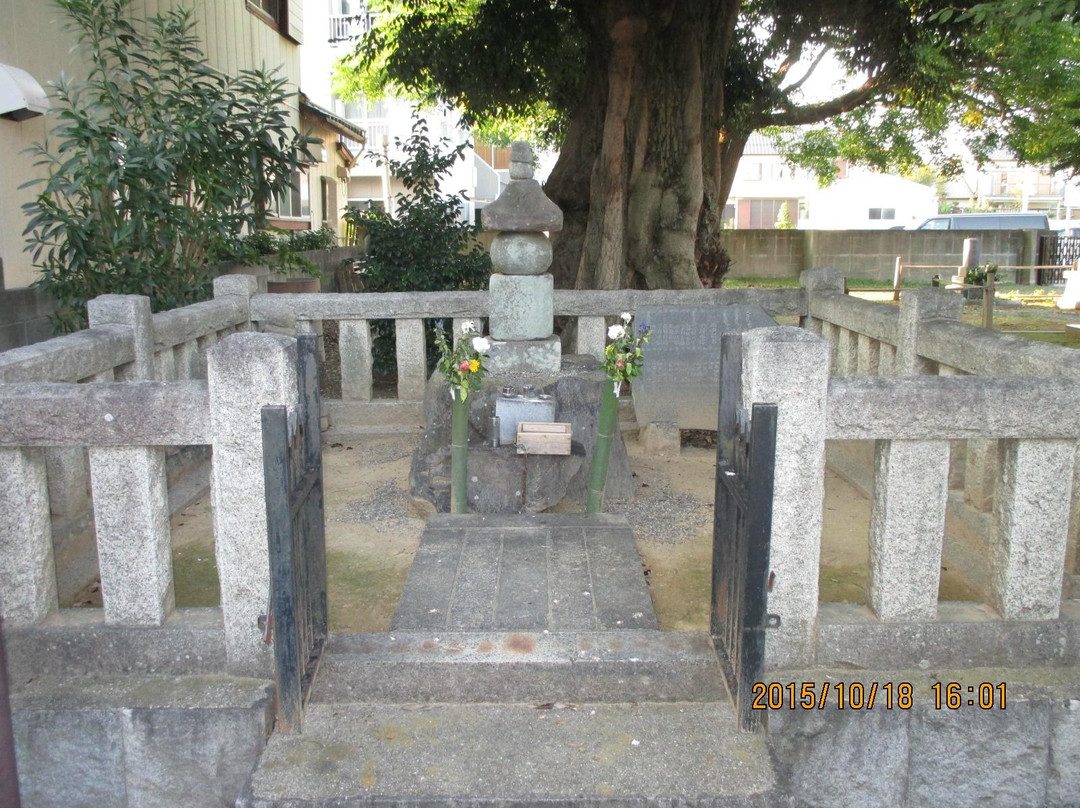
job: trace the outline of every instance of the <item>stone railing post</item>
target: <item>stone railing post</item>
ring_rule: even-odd
[[[776,403],[778,407],[771,555],[772,588],[768,596],[767,610],[780,616],[781,626],[766,633],[766,665],[770,668],[807,666],[812,662],[818,605],[818,579],[824,503],[825,431],[830,349],[821,338],[797,327],[774,327],[750,330],[743,336],[742,405],[749,413],[753,403]]]
[[[604,317],[595,317],[579,316],[577,320],[576,341],[576,354],[589,355],[603,361],[606,344],[606,326]]]
[[[250,298],[259,291],[258,279],[254,275],[242,274],[222,275],[214,279],[213,284],[214,299],[229,298],[235,298],[241,303],[245,315],[243,321],[236,326],[237,330],[244,331],[251,331],[250,308]]]
[[[936,617],[943,540],[948,499],[949,441],[878,440],[876,447],[876,467],[869,541],[870,547],[869,600],[879,619],[885,621],[908,621],[931,620]]]
[[[372,385],[372,340],[370,322],[366,320],[339,320],[339,346],[341,369],[342,400],[371,401],[373,392]]]
[[[175,607],[171,557],[171,541],[164,448],[157,446],[119,446],[115,447],[90,447],[89,457],[99,564],[106,622],[125,626],[153,626],[162,624]]]
[[[296,341],[286,336],[249,332],[230,335],[211,349],[207,368],[213,442],[212,489],[215,539],[228,668],[233,673],[266,676],[272,659],[270,647],[264,643],[258,620],[267,613],[270,586],[262,438],[261,407],[271,404],[295,407],[298,402]]]
[[[820,267],[803,271],[799,277],[800,286],[805,292],[808,298],[807,302],[808,314],[801,318],[800,326],[804,329],[820,336],[822,332],[821,321],[813,316],[810,312],[812,305],[812,297],[816,294],[844,294],[845,280],[842,272],[830,267]]]
[[[0,611],[7,626],[29,625],[39,622],[57,609],[57,589],[44,454],[39,449],[0,448],[0,559]]]
[[[897,328],[897,340],[896,353],[891,374],[898,377],[924,375],[933,371],[929,361],[919,356],[918,351],[919,330],[922,324],[931,320],[960,320],[963,312],[963,298],[954,292],[939,288],[925,288],[902,291]]]
[[[88,320],[91,328],[109,325],[128,327],[132,330],[134,361],[128,365],[116,369],[116,381],[145,381],[154,379],[154,336],[149,297],[130,295],[103,295],[87,302]]]
[[[1002,476],[994,511],[994,535],[992,540],[990,585],[992,602],[1005,619],[1052,620],[1059,616],[1070,515],[1070,502],[1067,493],[1072,490],[1076,447],[1074,442],[1061,440],[1003,440],[1002,445]]]
[[[398,379],[397,391],[399,400],[422,400],[425,394],[427,378],[426,361],[426,350],[423,319],[397,319],[395,323],[395,344]]]

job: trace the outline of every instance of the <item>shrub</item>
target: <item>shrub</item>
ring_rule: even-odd
[[[47,174],[36,199],[24,206],[29,217],[27,243],[42,274],[36,285],[50,293],[58,305],[54,323],[58,330],[72,330],[85,324],[85,301],[103,293],[147,294],[155,311],[172,308],[202,299],[210,292],[206,258],[220,251],[230,238],[265,221],[264,212],[274,197],[289,189],[291,175],[306,158],[308,140],[288,125],[285,81],[264,70],[248,70],[230,78],[208,66],[197,44],[191,10],[177,8],[142,21],[130,18],[130,0],[56,0],[70,22],[90,69],[86,81],[61,81],[53,85],[56,121],[47,141],[30,149]]]
[[[447,149],[448,141],[431,142],[425,119],[414,115],[411,135],[403,141],[396,138],[395,144],[406,155],[404,160],[388,160],[389,171],[403,182],[407,191],[397,197],[395,217],[381,210],[349,210],[344,216],[350,224],[367,232],[367,253],[359,266],[359,277],[366,292],[383,292],[477,290],[485,288],[491,273],[489,253],[475,240],[477,225],[461,221],[463,198],[441,193],[441,183],[457,161],[462,159],[466,144]],[[390,321],[376,321],[373,326],[375,368],[379,372],[389,372],[393,366],[393,334]],[[433,357],[434,335],[428,329],[429,357]],[[379,164],[384,165],[382,155],[373,154]]]

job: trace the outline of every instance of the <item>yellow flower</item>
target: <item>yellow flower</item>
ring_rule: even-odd
[[[480,367],[480,363],[478,359],[474,359],[469,362],[469,370],[474,373],[478,371]]]

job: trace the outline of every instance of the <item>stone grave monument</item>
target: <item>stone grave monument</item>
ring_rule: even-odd
[[[469,396],[468,504],[477,513],[542,512],[566,498],[585,500],[605,375],[595,357],[562,355],[560,338],[554,334],[553,278],[549,272],[553,251],[547,233],[562,229],[562,213],[533,178],[532,152],[528,143],[518,142],[511,147],[511,180],[498,199],[480,212],[484,229],[498,231],[491,248],[493,271],[489,286],[489,335],[492,341],[483,387]],[[428,381],[424,402],[425,430],[413,458],[409,489],[416,503],[442,511],[449,511],[451,406],[446,383],[436,371]],[[571,424],[571,455],[519,454],[505,429],[496,447],[492,445],[492,419],[501,398],[504,404],[530,405],[554,401],[554,420]],[[633,491],[632,477],[622,437],[617,433],[612,449],[606,493],[607,501],[631,499]],[[503,388],[531,391],[518,402],[508,402]]]
[[[637,310],[637,323],[652,327],[652,338],[643,348],[645,362],[642,375],[633,385],[633,399],[638,422],[644,429],[675,429],[686,429],[716,430],[718,418],[721,337],[724,333],[745,331],[753,328],[777,325],[775,321],[760,305],[734,304],[719,306],[642,306]]]

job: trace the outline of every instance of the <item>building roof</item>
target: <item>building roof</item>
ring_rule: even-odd
[[[743,152],[743,156],[761,155],[779,155],[779,151],[773,138],[765,135],[759,132],[754,132],[748,138]]]
[[[367,137],[364,129],[333,113],[311,102],[301,93],[299,106],[301,114],[312,115],[323,120],[326,125],[348,139],[358,142],[365,146]]]

